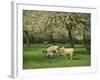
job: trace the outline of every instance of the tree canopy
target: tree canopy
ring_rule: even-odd
[[[89,13],[85,13],[69,12],[64,12],[48,11],[41,11],[27,10],[23,10],[23,33],[24,43],[27,43],[28,46],[30,46],[30,43],[44,43],[46,41],[48,43],[54,44],[55,45],[57,43],[62,43],[66,44],[64,43],[71,45],[71,47],[74,47],[74,44],[82,44],[88,49],[90,49],[91,32],[91,14]]]

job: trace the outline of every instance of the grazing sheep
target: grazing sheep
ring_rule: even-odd
[[[57,51],[52,51],[48,53],[46,50],[41,51],[43,52],[44,59],[45,58],[50,58],[48,57],[52,58],[54,53]]]
[[[47,53],[54,52],[57,54],[59,47],[60,46],[52,46],[46,49],[47,51]]]
[[[57,54],[59,46],[52,46],[48,48],[47,49],[42,51],[44,55],[45,58],[46,56],[46,58],[50,56],[51,57],[53,57],[53,55]]]
[[[67,56],[69,55],[71,60],[74,54],[75,50],[74,48],[67,48],[61,47],[63,48],[60,48],[61,55],[65,56],[67,60]]]

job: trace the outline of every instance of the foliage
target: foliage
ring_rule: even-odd
[[[46,41],[48,43],[52,43],[54,46],[57,42],[58,43],[70,44],[71,47],[74,47],[74,44],[77,42],[81,43],[82,44],[83,44],[86,49],[90,49],[91,32],[90,28],[91,30],[91,14],[89,13],[81,13],[65,12],[48,11],[39,11],[27,10],[23,10],[23,28],[24,36],[23,34],[24,42],[25,44],[26,42],[29,47],[31,43],[44,43]]]

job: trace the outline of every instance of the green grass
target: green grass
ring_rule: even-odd
[[[50,59],[45,59],[42,55],[42,50],[46,49],[48,47],[52,45],[50,44],[44,44],[46,45],[42,44],[33,44],[35,45],[31,45],[31,47],[26,47],[28,46],[24,45],[23,54],[23,69],[29,69],[44,68],[48,68],[63,67],[73,67],[86,66],[90,66],[91,64],[91,59],[90,54],[86,49],[81,46],[83,45],[75,45],[75,54],[73,58],[74,59],[65,59],[64,56],[55,56],[54,58]],[[59,44],[59,46],[70,47],[62,44]]]

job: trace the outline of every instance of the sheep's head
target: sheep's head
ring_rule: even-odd
[[[45,54],[48,52],[45,50],[43,50],[42,53]]]
[[[63,48],[61,48],[59,49],[64,50],[64,47],[61,47]]]
[[[60,47],[62,48],[59,48],[59,52],[61,56],[63,53],[64,47]]]
[[[45,50],[43,50],[42,53],[43,56],[46,57],[47,57],[47,51]]]

